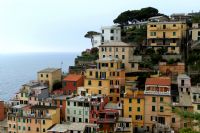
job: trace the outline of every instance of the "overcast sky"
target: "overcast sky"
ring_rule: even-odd
[[[200,10],[199,5],[199,0],[0,0],[0,53],[27,52],[78,52],[91,47],[90,40],[83,37],[87,31],[92,30],[99,31],[101,26],[107,26],[113,24],[113,19],[117,17],[121,12],[128,10],[132,10],[150,6],[157,8],[162,13],[169,15],[174,12],[179,13],[196,12]]]

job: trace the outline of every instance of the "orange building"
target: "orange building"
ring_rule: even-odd
[[[172,64],[168,64],[165,62],[160,62],[159,65],[159,70],[162,74],[171,75],[173,74],[174,75],[182,74],[185,73],[185,63],[180,63]]]
[[[4,101],[0,101],[0,121],[3,121],[5,118],[5,114],[4,111],[5,113]]]
[[[83,75],[80,75],[70,74],[66,76],[63,80],[63,90],[64,94],[68,94],[69,95],[73,93],[77,93],[77,87],[83,86],[84,80],[84,79]]]

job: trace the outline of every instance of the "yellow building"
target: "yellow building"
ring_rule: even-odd
[[[150,46],[154,48],[154,50],[156,50],[160,48],[165,48],[167,49],[167,53],[172,54],[180,54],[181,49],[181,45],[185,45],[184,40],[186,38],[186,34],[187,26],[185,22],[173,21],[175,22],[149,22],[147,26],[147,46]]]
[[[134,51],[136,47],[136,46],[132,44],[128,44],[123,42],[109,42],[111,43],[106,43],[102,45],[99,46],[99,59],[104,59],[102,58],[108,57],[117,58],[122,60],[122,64],[125,69],[126,72],[129,72],[138,71],[138,67],[139,67],[138,63],[142,60],[141,57],[142,56],[134,56]]]
[[[97,65],[97,68],[93,69],[87,69],[85,74],[84,87],[85,88],[87,93],[91,95],[94,94],[104,94],[108,96],[109,96],[110,101],[116,102],[120,101],[120,92],[121,86],[124,86],[125,78],[125,73],[124,69],[121,69],[121,60],[115,58],[109,57],[105,57],[107,58],[100,59],[96,61]]]
[[[134,131],[135,132],[137,132],[144,127],[144,93],[143,91],[139,91],[135,86],[136,84],[134,80],[130,81],[131,80],[126,80],[125,91],[124,99],[123,100],[124,104],[123,105],[124,113],[124,117],[127,117],[132,118],[132,123]]]
[[[53,84],[56,82],[60,82],[61,80],[61,78],[62,74],[61,69],[53,68],[47,68],[43,70],[42,70],[37,73],[38,81],[39,81],[48,85],[50,90],[52,90]]]
[[[12,107],[10,111],[8,113],[8,132],[11,133],[33,133],[40,132],[46,133],[48,128],[49,128],[55,124],[60,123],[60,109],[56,107],[52,106],[42,106],[38,105],[32,106],[18,105],[13,107]]]

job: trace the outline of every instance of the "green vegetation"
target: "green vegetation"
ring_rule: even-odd
[[[99,35],[101,34],[95,31],[89,31],[83,36],[86,38],[92,39],[91,40],[92,48],[93,46],[93,35]]]
[[[192,18],[192,22],[195,23],[200,23],[200,15],[194,15]]]
[[[148,20],[148,18],[155,16],[159,16],[164,14],[160,14],[158,10],[156,8],[150,7],[145,7],[147,8],[143,8],[139,10],[131,10],[130,12],[130,10],[123,12],[115,19],[114,20],[113,22],[121,25],[128,25],[129,23],[133,23],[137,21],[144,21]]]

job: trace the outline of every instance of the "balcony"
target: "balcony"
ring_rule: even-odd
[[[97,123],[116,123],[117,119],[116,121],[117,118],[115,117],[113,118],[99,118],[97,121]]]
[[[170,43],[170,46],[177,46],[177,44],[175,43]]]
[[[144,94],[151,95],[171,95],[171,92],[169,91],[164,92],[158,91],[146,91],[145,89]]]

